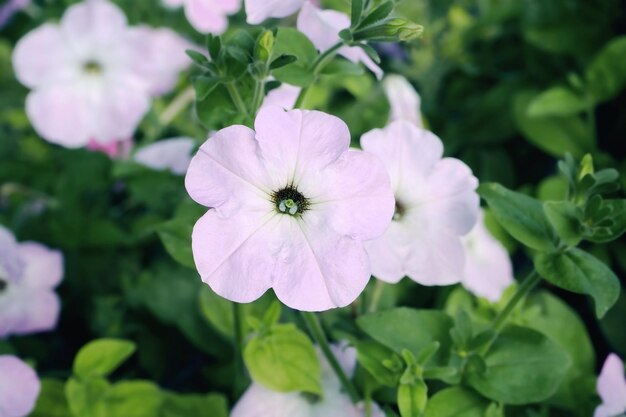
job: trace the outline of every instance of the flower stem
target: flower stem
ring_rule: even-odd
[[[302,312],[302,316],[310,331],[313,337],[322,351],[322,352],[340,381],[344,389],[350,397],[353,403],[357,403],[359,400],[359,395],[355,387],[342,368],[331,349],[319,320],[315,313],[307,312]]]
[[[537,271],[533,269],[531,273],[525,277],[514,295],[509,301],[503,310],[498,315],[492,324],[492,330],[497,333],[501,331],[511,313],[522,299],[524,299],[527,295],[541,279]]]
[[[377,278],[372,291],[371,300],[369,305],[368,312],[372,313],[376,311],[378,308],[384,288],[385,283]]]
[[[244,379],[243,348],[243,335],[242,328],[241,307],[239,303],[233,302],[232,305],[234,333],[234,348],[235,364],[234,387],[235,398],[239,397],[240,390]]]
[[[339,49],[344,46],[344,41],[340,41],[318,56],[311,66],[311,70],[313,74],[314,78],[313,85],[317,80],[318,76],[321,71],[334,57]],[[303,88],[300,93],[293,108],[300,108],[304,102],[308,93],[310,86]]]
[[[248,115],[248,112],[239,92],[233,83],[227,82],[225,85],[230,96],[238,111],[242,114]]]
[[[178,114],[194,101],[196,96],[193,87],[188,87],[175,97],[174,99],[165,109],[159,116],[159,124],[162,126],[168,126],[175,118]]]

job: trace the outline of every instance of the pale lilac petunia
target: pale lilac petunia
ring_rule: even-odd
[[[375,156],[358,150],[349,150],[350,134],[347,125],[338,118],[318,111],[284,110],[278,107],[266,106],[261,109],[255,121],[256,132],[244,126],[233,126],[220,130],[204,144],[193,159],[186,175],[186,187],[191,197],[200,204],[212,208],[195,225],[192,237],[192,247],[196,266],[203,280],[220,296],[236,302],[252,302],[271,287],[282,302],[292,308],[309,311],[319,311],[348,305],[361,293],[370,277],[370,265],[362,242],[380,236],[389,225],[393,213],[394,201],[385,168]]]
[[[134,160],[139,163],[155,170],[168,170],[177,175],[184,175],[191,161],[191,154],[195,147],[195,141],[191,138],[181,137],[162,140],[140,148],[134,155]]]
[[[437,136],[406,121],[395,121],[384,129],[376,129],[365,134],[361,139],[363,149],[378,156],[387,168],[396,200],[396,208],[392,224],[382,237],[366,243],[372,266],[372,274],[381,280],[394,283],[406,276],[423,285],[448,285],[460,282],[464,274],[465,256],[461,238],[475,226],[479,209],[479,199],[476,190],[478,182],[467,165],[455,158],[443,158],[443,144]]]
[[[241,0],[162,0],[166,6],[174,8],[184,6],[185,15],[192,26],[199,32],[203,33],[222,34],[228,27],[228,16],[237,13],[241,8]]]
[[[421,111],[421,98],[417,92],[407,79],[399,75],[392,74],[385,77],[383,83],[383,87],[390,104],[391,109],[390,114],[390,121],[403,120],[407,121],[419,127],[423,127]]]
[[[508,252],[498,240],[491,235],[484,222],[484,214],[481,210],[476,225],[462,240],[466,255],[466,261],[462,284],[465,288],[477,296],[482,297],[492,302],[499,301],[503,293],[514,281],[512,264]]]
[[[129,27],[125,15],[117,6],[105,0],[90,0],[68,7],[59,24],[46,23],[28,33],[17,43],[13,55],[13,66],[18,80],[31,89],[26,101],[26,110],[30,120],[37,132],[48,141],[71,148],[84,147],[91,141],[104,145],[131,137],[149,107],[152,97],[170,87],[181,68],[180,52],[176,49],[185,42],[172,40],[176,35],[169,31]]]
[[[34,408],[42,386],[36,373],[33,369],[18,358],[11,355],[0,355],[0,417],[25,417],[31,413]]]
[[[14,239],[10,240],[0,237],[0,339],[12,335],[22,335],[51,330],[56,327],[60,309],[60,301],[54,289],[61,281],[63,274],[63,258],[61,253],[34,242],[14,243]],[[8,230],[0,226],[0,236],[12,235]],[[19,262],[20,267],[16,269],[10,262]]]
[[[287,110],[293,109],[295,105],[301,90],[301,88],[284,83],[279,86],[279,87],[272,90],[268,93],[263,102],[263,106],[277,106]]]
[[[341,384],[327,361],[318,351],[318,355],[321,365],[321,379],[323,391],[322,399],[314,400],[297,392],[275,392],[255,383],[247,390],[232,410],[230,417],[365,417],[364,404],[354,405],[346,394],[342,392]],[[334,345],[330,347],[334,352],[341,366],[349,377],[353,375],[356,364],[356,352],[354,348],[341,345]],[[376,403],[372,403],[371,417],[384,417],[385,415]]]
[[[259,24],[270,17],[275,18],[283,18],[291,15],[297,12],[302,7],[306,0],[245,0],[245,8],[248,24]]]
[[[597,391],[603,403],[597,407],[593,417],[615,417],[620,416],[626,413],[626,378],[624,375],[624,364],[620,358],[614,354],[610,354],[605,361],[597,382]]]
[[[333,10],[322,10],[307,1],[303,6],[298,16],[297,25],[298,30],[305,34],[320,51],[326,51],[332,47],[340,41],[339,32],[342,30],[350,27],[350,20],[349,16],[341,12]],[[377,79],[382,79],[383,71],[367,54],[363,49],[355,46],[344,46],[339,49],[338,53],[353,62],[361,62],[376,75]]]

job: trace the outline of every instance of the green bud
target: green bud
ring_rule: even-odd
[[[274,44],[274,33],[270,30],[266,30],[258,37],[257,42],[255,48],[255,59],[263,62],[267,62],[271,56]]]
[[[355,40],[395,41],[409,41],[420,37],[423,31],[423,26],[414,23],[408,20],[401,18],[391,18],[374,25],[365,28],[357,31],[353,35]]]
[[[589,174],[593,174],[594,172],[593,160],[591,155],[589,154],[585,154],[580,163],[578,178],[579,181],[587,175]]]

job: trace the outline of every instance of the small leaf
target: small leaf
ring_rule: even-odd
[[[87,379],[93,377],[105,377],[115,370],[129,357],[133,354],[136,348],[135,344],[129,341],[118,339],[98,339],[87,344],[80,350],[75,359],[73,367],[74,374],[83,379]]]
[[[199,52],[194,50],[189,49],[184,52],[192,59],[194,63],[204,68],[208,66],[209,62],[206,56],[203,54]]]
[[[427,393],[427,387],[423,380],[417,380],[411,384],[401,384],[398,388],[398,405],[401,417],[420,417],[425,409],[428,400]]]
[[[282,54],[271,62],[270,66],[270,70],[273,70],[281,68],[297,61],[297,57],[293,55],[283,54]]]
[[[196,92],[196,100],[201,101],[206,99],[220,84],[222,80],[220,77],[213,77],[199,76],[195,78],[194,77],[193,82],[194,88]]]
[[[545,214],[541,203],[535,199],[520,193],[515,192],[495,183],[484,183],[478,188],[478,192],[487,202],[494,216],[503,228],[516,239],[531,248],[541,251],[549,251],[555,248],[555,233]]]
[[[364,10],[364,1],[362,0],[351,0],[351,27],[356,27],[359,23],[361,20],[362,14]]]
[[[574,115],[586,110],[588,105],[583,98],[568,88],[557,86],[549,89],[536,96],[529,104],[527,112],[529,117],[556,116],[563,116]]]
[[[620,282],[616,275],[602,262],[587,252],[576,248],[572,248],[564,252],[541,254],[535,258],[535,267],[541,276],[558,287],[577,293],[590,295],[595,300],[596,314],[600,319],[619,298],[620,288]]]
[[[393,12],[394,6],[394,1],[385,1],[377,7],[370,12],[363,21],[359,24],[358,29],[363,28],[376,23],[386,18]]]
[[[548,201],[543,204],[544,210],[548,219],[562,240],[569,246],[576,246],[582,240],[581,227],[582,212],[574,203],[567,201]]]
[[[365,368],[378,382],[386,386],[395,387],[397,386],[402,366],[400,357],[394,351],[375,341],[359,341],[354,344],[357,350],[357,357],[359,364]],[[385,366],[385,364],[393,364],[393,366]]]
[[[626,36],[622,36],[613,39],[600,50],[587,68],[585,76],[589,93],[594,97],[597,102],[601,102],[610,99],[619,93],[623,89],[626,82],[626,48]]]
[[[489,404],[485,399],[478,395],[473,391],[460,387],[453,387],[439,391],[429,399],[425,412],[424,417],[484,417],[487,408]]]

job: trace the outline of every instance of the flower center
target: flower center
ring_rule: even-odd
[[[309,205],[309,201],[295,188],[291,186],[287,187],[274,193],[272,199],[278,212],[293,216],[300,215],[305,211],[306,211]]]
[[[3,277],[0,276],[0,293],[4,292],[8,285],[7,281],[4,280]]]
[[[88,60],[83,66],[83,71],[88,74],[93,75],[97,75],[101,73],[102,71],[102,65],[98,62],[94,60]]]
[[[395,210],[392,218],[394,221],[398,221],[402,219],[402,218],[406,212],[406,208],[403,203],[401,203],[397,198],[395,201]]]

